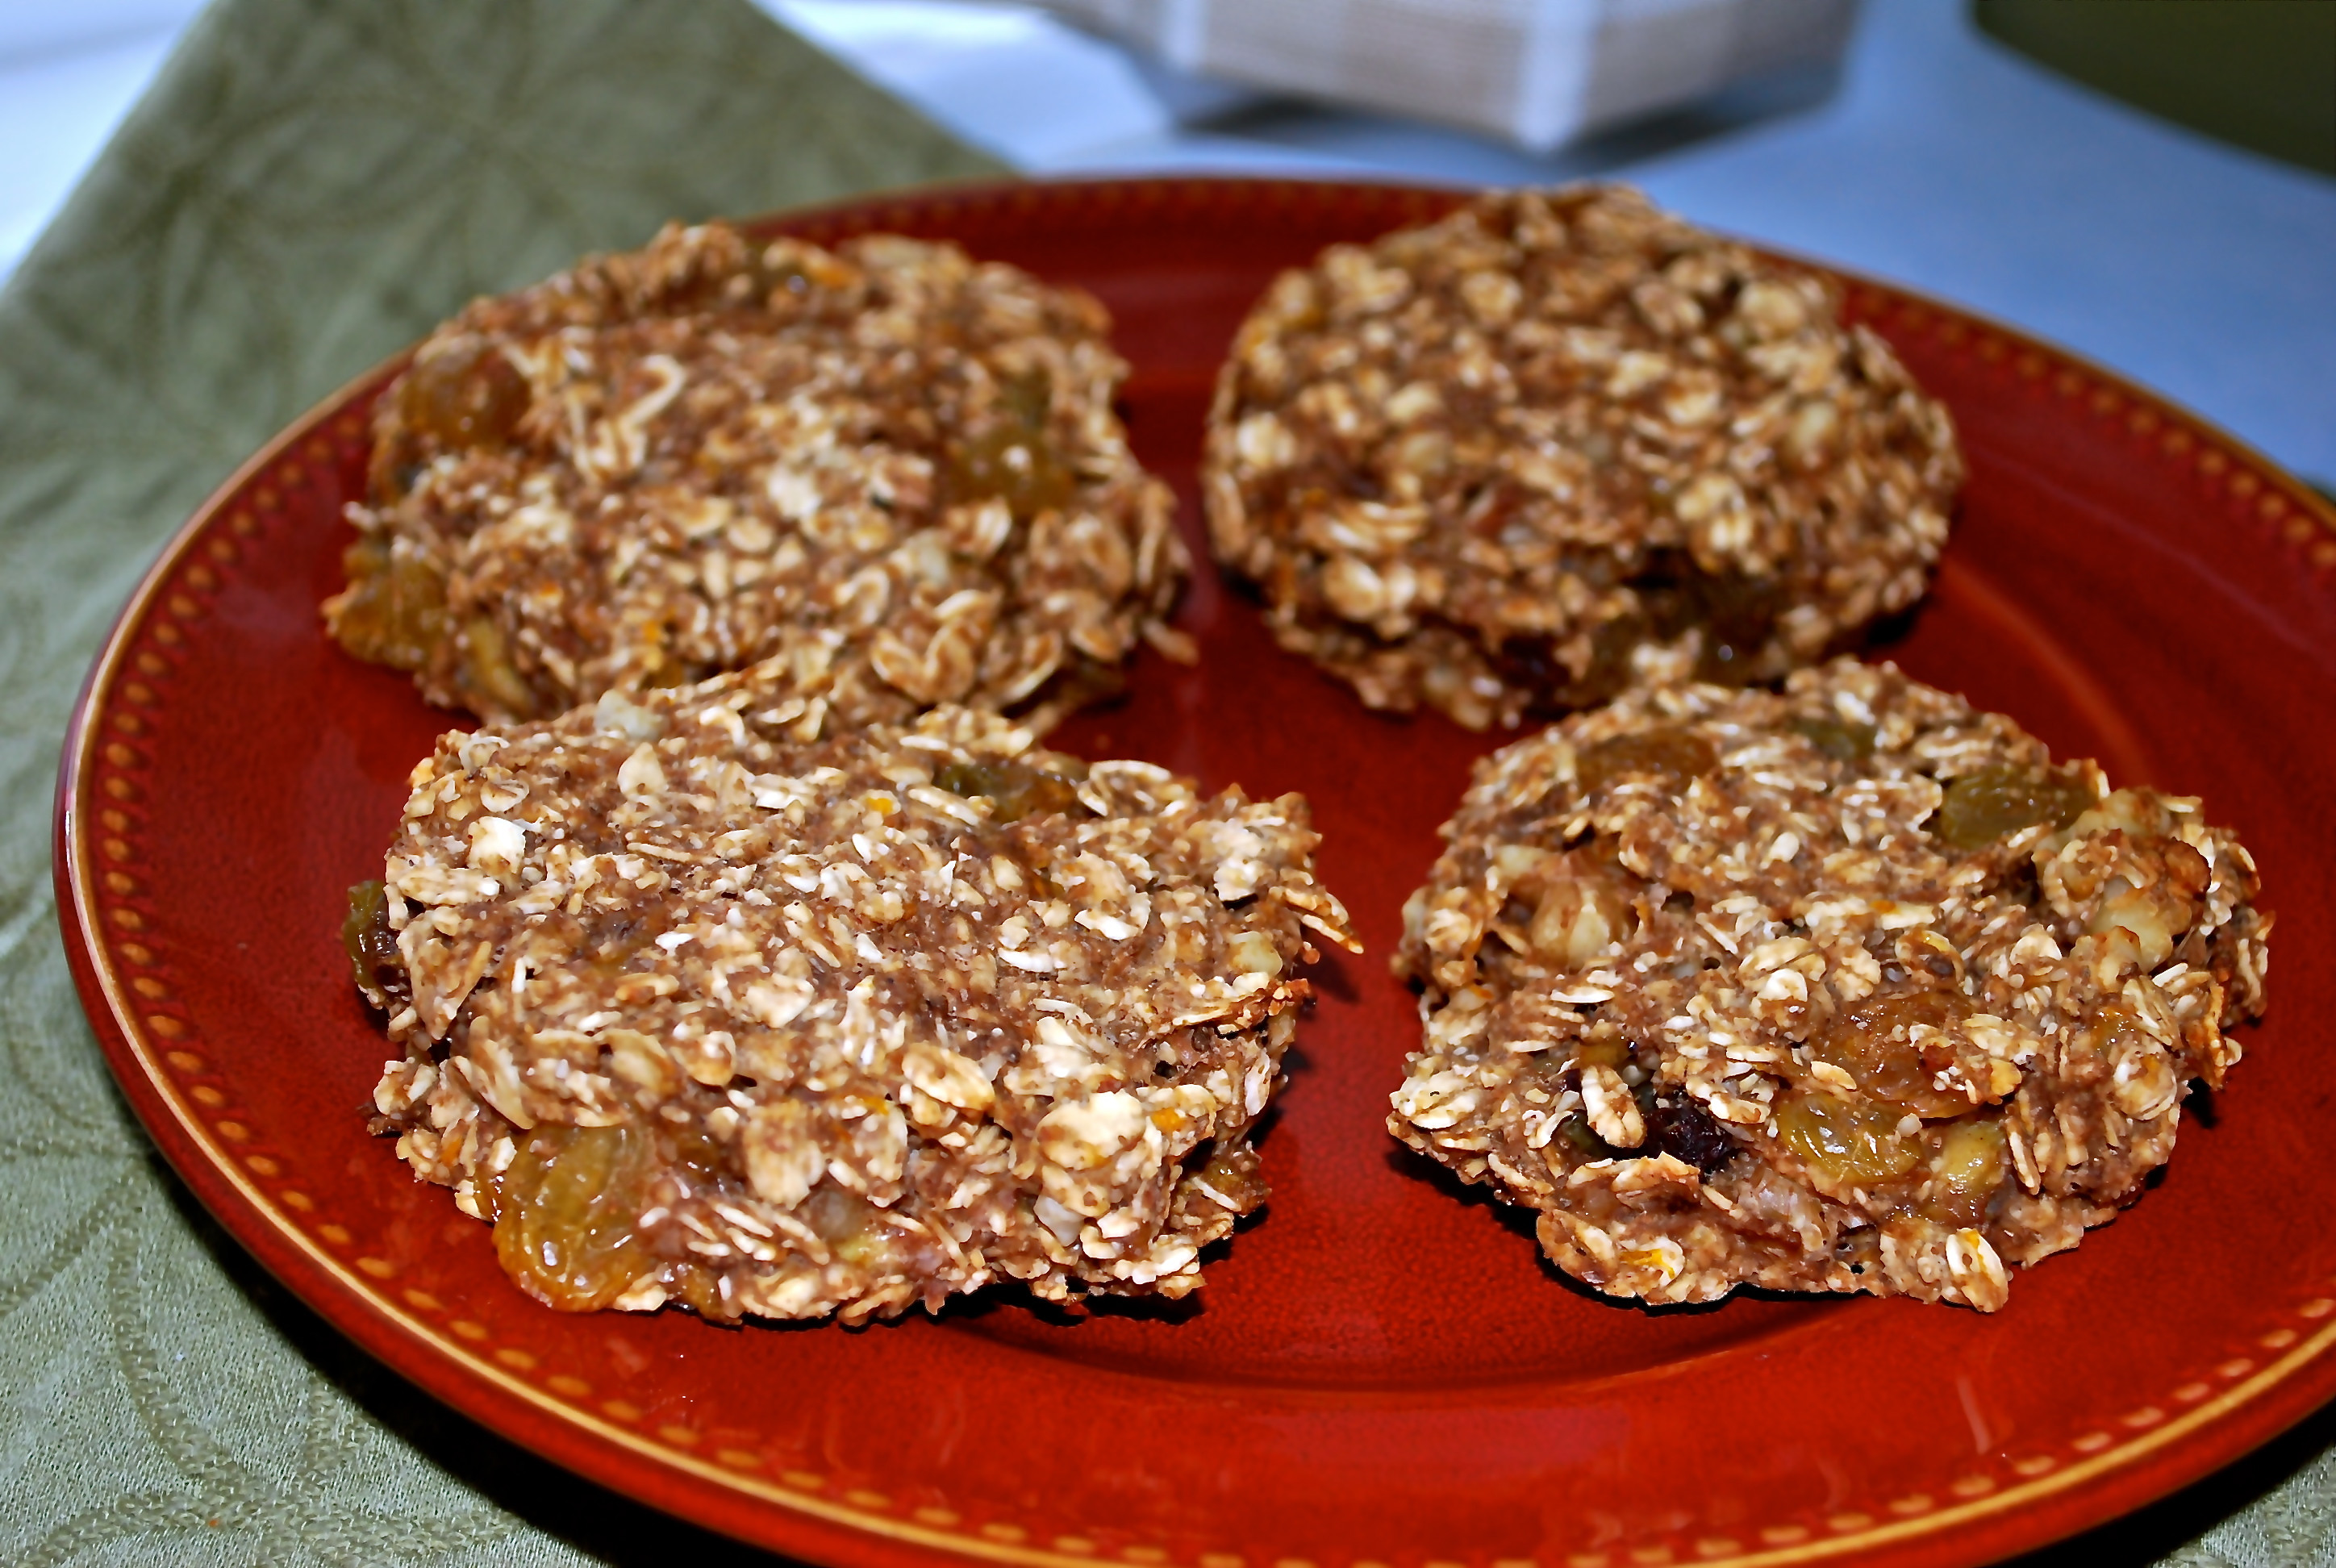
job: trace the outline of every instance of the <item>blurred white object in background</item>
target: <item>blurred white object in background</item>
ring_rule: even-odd
[[[754,0],[758,5],[963,135],[1030,173],[1170,169],[1281,173],[1410,175],[1464,184],[1575,179],[1814,104],[1832,84],[1804,81],[1778,93],[1759,84],[1827,75],[1847,34],[1858,0],[1048,0],[1052,8],[989,0]],[[0,0],[0,281],[5,279],[152,75],[202,0]],[[1526,142],[1693,97],[1692,116],[1653,122],[1552,158],[1481,135],[1511,129],[1466,112],[1477,102],[1531,111]],[[1173,19],[1171,41],[1202,67],[1190,70],[1129,33]],[[1374,84],[1431,98],[1420,113],[1479,131],[1442,130],[1408,118],[1409,102],[1377,92]],[[1244,41],[1272,34],[1303,44],[1278,62],[1251,57]],[[1515,91],[1480,94],[1472,75],[1506,64]],[[1309,108],[1293,101],[1319,91],[1387,110]],[[1295,88],[1242,84],[1270,66],[1298,73]],[[1502,54],[1503,28],[1538,49],[1527,72],[1521,45]],[[1436,97],[1439,83],[1467,87],[1458,106]],[[1704,88],[1747,77],[1748,94]]]
[[[1091,150],[1173,134],[1175,117],[1149,93],[1127,51],[1069,26],[1028,5],[934,3],[930,0],[760,0],[764,9],[836,56],[1020,169],[1046,170],[1082,161]]]
[[[1148,47],[1179,69],[1336,103],[1365,106],[1490,132],[1541,153],[1588,133],[1694,101],[1733,83],[1839,61],[1853,29],[1859,0],[1038,0],[1057,15]]]

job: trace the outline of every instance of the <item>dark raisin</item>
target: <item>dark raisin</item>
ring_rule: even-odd
[[[1505,684],[1536,692],[1559,690],[1567,687],[1573,679],[1570,669],[1556,657],[1553,642],[1548,638],[1512,637],[1503,643],[1492,660]]]
[[[1554,641],[1545,637],[1512,637],[1492,654],[1492,661],[1505,684],[1533,694],[1529,711],[1538,715],[1556,715],[1608,701],[1630,686],[1632,680],[1631,654],[1649,634],[1642,618],[1628,615],[1601,624],[1593,633],[1589,667],[1578,678],[1556,654]]]
[[[1737,1152],[1737,1144],[1698,1101],[1682,1093],[1673,1092],[1656,1096],[1645,1115],[1648,1150],[1672,1155],[1708,1175],[1724,1167]]]
[[[1668,643],[1698,628],[1704,633],[1697,673],[1699,678],[1736,685],[1749,679],[1755,661],[1769,642],[1786,598],[1779,583],[1729,574],[1704,573],[1685,550],[1660,550],[1650,553],[1643,569],[1629,580],[1643,609],[1635,627],[1637,637]]]
[[[1700,678],[1725,684],[1741,684],[1752,678],[1756,661],[1769,642],[1783,601],[1777,584],[1729,574],[1711,576],[1697,573],[1687,579],[1686,592],[1692,623],[1703,627],[1704,638],[1697,672]]]

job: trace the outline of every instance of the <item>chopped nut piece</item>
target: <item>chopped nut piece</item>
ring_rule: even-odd
[[[416,1173],[466,1193],[516,1281],[554,1307],[647,1310],[672,1300],[711,1318],[891,1315],[1007,1277],[1052,1300],[1077,1293],[1185,1293],[1201,1284],[1201,1251],[1265,1199],[1250,1143],[1308,995],[1309,929],[1351,946],[1344,909],[1311,875],[1315,838],[1301,796],[1252,803],[1137,762],[1094,765],[1034,746],[1029,730],[992,713],[943,706],[911,721],[805,743],[772,706],[791,677],[782,663],[537,722],[445,736],[422,770],[380,883],[357,889],[344,937],[361,989],[396,1017],[375,1105]],[[1237,901],[1217,891],[1232,858],[1244,867]]]
[[[1606,1143],[1618,1148],[1635,1148],[1644,1141],[1645,1128],[1641,1115],[1621,1076],[1610,1066],[1591,1066],[1582,1070],[1580,1091],[1591,1128]]]
[[[1429,881],[1409,901],[1397,969],[1426,990],[1425,1039],[1394,1096],[1390,1129],[1413,1147],[1542,1213],[1538,1236],[1556,1264],[1607,1293],[1662,1301],[1709,1300],[1737,1286],[1899,1294],[1998,1310],[2009,1297],[2008,1269],[2068,1248],[2133,1200],[2170,1154],[2191,1082],[2220,1086],[2241,1049],[2224,1031],[2260,1013],[2272,916],[2256,909],[2253,862],[2229,831],[2206,826],[2195,801],[2107,787],[2092,763],[2060,765],[2014,724],[1880,667],[1844,659],[1790,676],[1781,695],[1698,685],[1640,691],[1506,747],[1480,764]],[[1611,910],[1614,940],[1593,950],[1538,937],[1542,911],[1591,907]]]
[[[1408,711],[1423,702],[1476,729],[1595,703],[1645,677],[1771,680],[1916,599],[1943,542],[1962,467],[1946,410],[1917,389],[1879,337],[1842,324],[1838,287],[1661,213],[1626,188],[1585,186],[1488,195],[1437,224],[1326,250],[1312,268],[1282,275],[1241,328],[1211,413],[1202,487],[1217,560],[1259,588],[1276,638],[1354,686],[1368,706]]]

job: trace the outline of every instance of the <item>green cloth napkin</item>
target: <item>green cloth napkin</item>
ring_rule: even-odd
[[[736,0],[499,0],[492,5],[398,0],[223,0],[194,26],[145,101],[0,297],[0,1562],[22,1564],[740,1563],[772,1560],[665,1519],[535,1460],[404,1385],[286,1295],[203,1215],[153,1154],[112,1089],[68,981],[49,884],[49,821],[59,738],[81,677],[112,617],[160,542],[235,465],[310,403],[479,294],[531,281],[589,249],[638,244],[666,218],[753,212],[865,190],[1002,171]],[[2053,1563],[2287,1564],[2336,1563],[2336,1425],[2324,1417],[2224,1475],[2048,1556]]]
[[[567,1476],[455,1416],[374,1364],[277,1287],[205,1216],[160,1163],[113,1090],[75,1000],[57,937],[49,870],[49,817],[60,737],[81,678],[110,620],[161,541],[234,466],[314,401],[479,295],[534,281],[589,250],[639,245],[667,219],[753,213],[879,188],[1007,173],[738,0],[496,0],[492,5],[362,0],[224,0],[198,21],[112,146],[0,297],[0,1561],[15,1564],[487,1564],[770,1561]]]

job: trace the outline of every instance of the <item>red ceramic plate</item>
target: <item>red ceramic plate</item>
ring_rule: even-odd
[[[1416,1014],[1384,963],[1473,757],[1494,742],[1430,719],[1387,720],[1270,644],[1252,609],[1202,571],[1182,615],[1205,655],[1190,672],[1145,657],[1124,706],[1077,722],[1061,742],[1316,803],[1324,877],[1352,906],[1370,955],[1325,962],[1282,1108],[1263,1143],[1270,1210],[1221,1248],[1194,1301],[1064,1318],[1005,1290],[891,1326],[716,1329],[686,1315],[562,1317],[507,1284],[481,1227],[362,1129],[383,1047],[336,948],[344,886],[377,870],[414,764],[447,723],[394,674],[348,661],[319,635],[316,603],[336,587],[380,371],[321,406],[271,444],[188,523],[130,603],[89,680],[62,778],[55,873],[80,990],[126,1094],[176,1169],[243,1243],[313,1307],[381,1359],[483,1424],[604,1484],[734,1534],[824,1562],[1234,1564],[1978,1563],[2053,1540],[2171,1491],[2265,1440],[2336,1393],[2336,1175],[2318,1032],[2335,1009],[2324,783],[2336,770],[2336,514],[2289,477],[2187,414],[2037,342],[1884,287],[1854,282],[1851,304],[1954,409],[1972,466],[1963,512],[1931,602],[1886,651],[1918,677],[2010,713],[2063,754],[2100,756],[2114,779],[2200,794],[2258,854],[2278,925],[2270,1014],[2212,1118],[2195,1116],[2158,1190],[2077,1251],[2022,1275],[2000,1316],[1891,1300],[1752,1299],[1665,1312],[1606,1302],[1544,1268],[1523,1221],[1445,1182],[1381,1128]],[[1201,180],[1007,187],[856,206],[770,223],[823,240],[878,228],[936,235],[1095,291],[1116,315],[1136,449],[1187,497],[1213,367],[1241,315],[1276,268],[1445,209],[1449,195],[1401,189]]]

